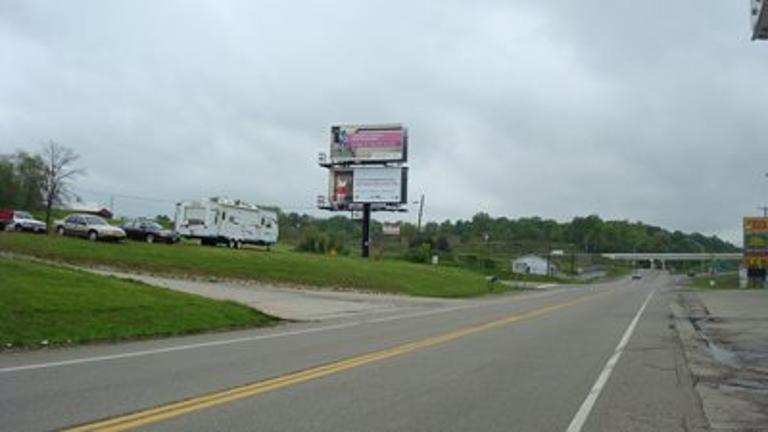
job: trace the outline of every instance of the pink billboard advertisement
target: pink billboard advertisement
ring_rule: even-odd
[[[343,125],[331,127],[331,141],[330,158],[333,163],[346,162],[352,163],[361,162],[405,162],[407,158],[407,129],[399,125]]]

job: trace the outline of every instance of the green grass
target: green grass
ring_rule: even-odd
[[[0,236],[0,251],[6,251],[79,265],[106,266],[117,269],[157,274],[224,278],[329,287],[353,288],[373,291],[435,297],[462,297],[480,295],[487,292],[483,275],[461,269],[416,264],[395,260],[376,261],[340,256],[331,256],[292,252],[279,248],[270,252],[259,249],[230,250],[222,247],[203,247],[195,244],[151,245],[136,242],[112,243],[92,243],[82,239],[51,236],[37,236],[3,232]]]
[[[612,280],[627,276],[634,272],[636,270],[632,267],[617,265],[612,265],[607,267],[605,276],[597,279],[602,280]]]
[[[110,341],[157,336],[169,336],[213,330],[266,325],[277,320],[258,311],[232,302],[218,301],[112,277],[99,276],[87,272],[0,256],[0,347],[27,347],[68,344],[95,341]]]
[[[578,284],[583,282],[562,277],[531,274],[526,274],[514,273],[510,271],[503,271],[499,273],[502,280],[530,282],[548,283],[565,284]]]
[[[699,289],[739,289],[739,281],[737,273],[725,273],[727,274],[705,275],[696,276],[690,279],[690,286]],[[711,280],[715,282],[714,286],[709,285]]]

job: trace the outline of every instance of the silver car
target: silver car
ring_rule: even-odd
[[[56,222],[56,232],[60,235],[66,235],[84,237],[92,241],[101,240],[121,240],[125,239],[126,235],[125,231],[118,227],[113,226],[109,224],[102,218],[98,216],[86,214],[72,214],[62,220]]]

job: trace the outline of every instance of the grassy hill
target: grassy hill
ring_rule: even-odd
[[[150,245],[136,242],[112,243],[93,243],[76,238],[8,233],[0,233],[0,250],[79,265],[106,266],[118,269],[158,274],[235,279],[328,287],[351,288],[382,292],[435,297],[462,297],[480,295],[487,292],[484,277],[479,273],[458,268],[422,265],[396,260],[365,260],[357,258],[293,252],[280,247],[270,252],[254,248],[231,250],[219,247],[205,247],[189,243],[173,245]]]
[[[277,320],[249,307],[230,302],[212,300],[197,296],[154,287],[139,283],[25,260],[0,256],[0,348],[54,345],[106,340],[110,341],[145,337],[178,335],[213,330],[267,325]]]

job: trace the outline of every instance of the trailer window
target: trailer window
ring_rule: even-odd
[[[187,207],[184,211],[184,218],[189,225],[203,225],[205,222],[205,209],[198,207]]]

